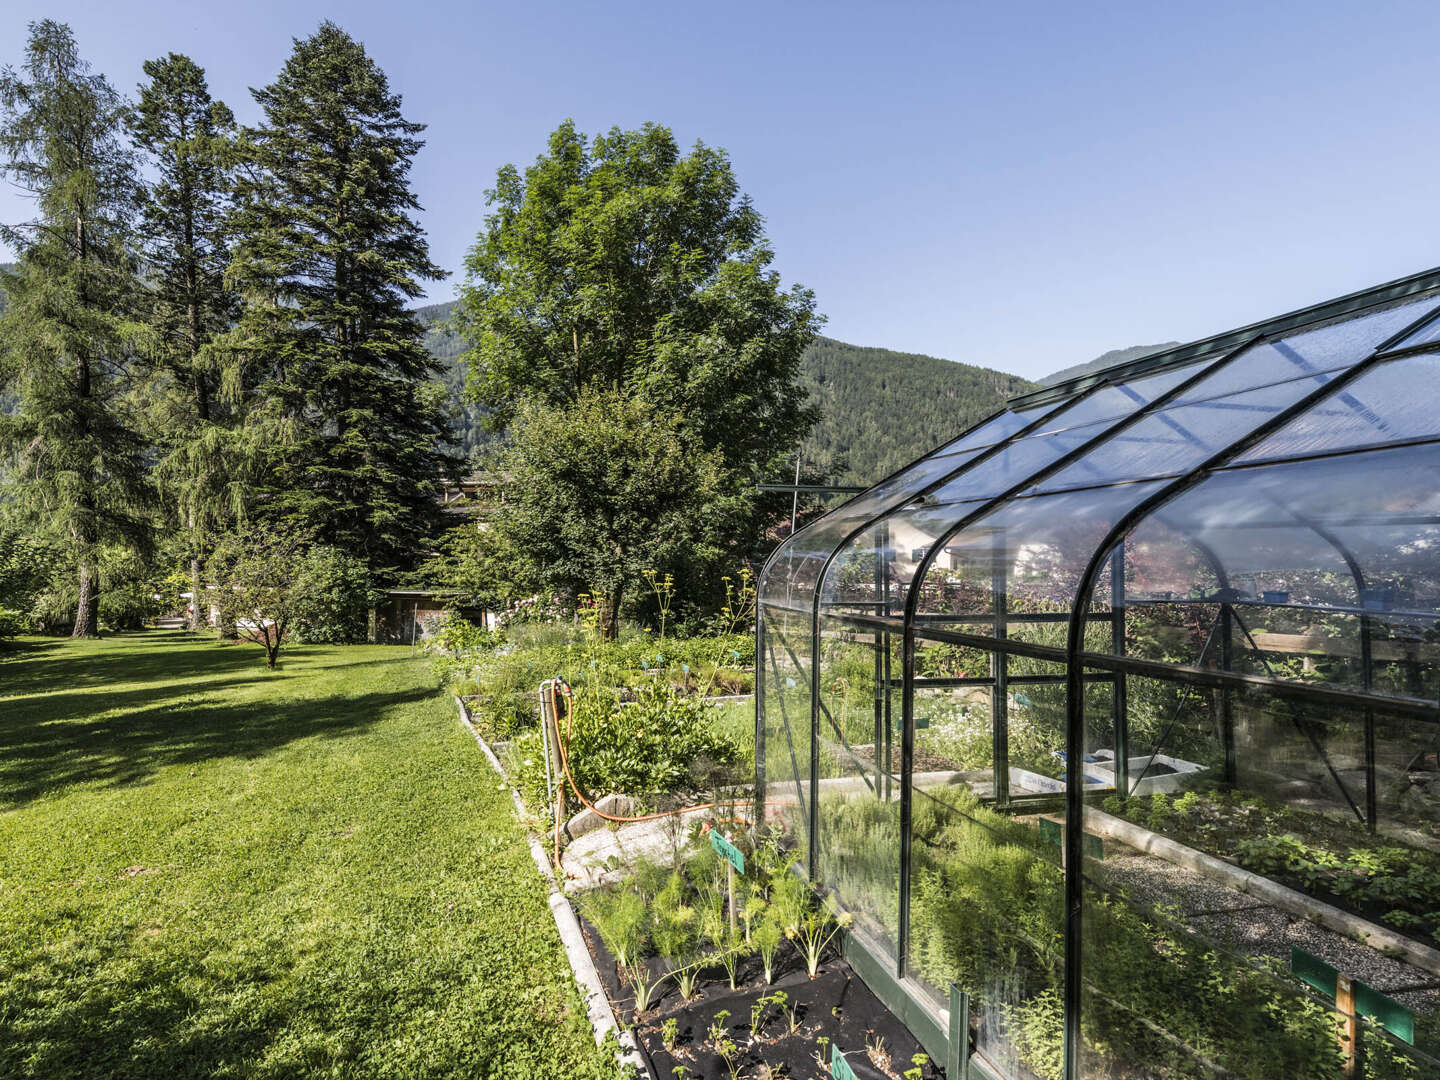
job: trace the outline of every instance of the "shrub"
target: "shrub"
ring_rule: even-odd
[[[479,687],[472,675],[477,658],[492,652],[505,641],[504,636],[470,622],[454,612],[447,612],[444,619],[426,641],[425,651],[434,657],[432,665],[437,675],[445,682],[455,684],[463,681],[475,687],[467,693],[479,693]],[[457,686],[455,693],[462,693]]]
[[[308,550],[301,569],[301,583],[296,598],[293,638],[296,642],[312,644],[352,644],[365,642],[368,636],[369,610],[378,598],[368,569],[362,561],[333,547],[321,545]]]
[[[621,705],[607,690],[595,689],[577,693],[567,753],[572,773],[587,795],[615,791],[633,795],[658,794],[705,787],[728,779],[728,767],[743,759],[740,747],[716,729],[712,707],[692,697],[681,697],[669,689],[642,685],[636,703]]]
[[[99,602],[99,613],[102,624],[111,631],[142,629],[149,620],[161,614],[164,609],[163,603],[157,599],[154,584],[147,580],[131,580],[112,584],[102,591]]]
[[[0,640],[14,637],[24,632],[27,628],[25,617],[19,612],[0,607]]]

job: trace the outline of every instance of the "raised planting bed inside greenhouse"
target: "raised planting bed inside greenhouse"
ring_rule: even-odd
[[[959,1053],[974,1074],[1004,1080],[1154,1080],[1215,1075],[1260,1080],[1440,1077],[1440,452],[1440,271],[1430,271],[1034,392],[786,539],[760,573],[756,645],[755,821],[785,831],[812,886],[850,913],[872,960],[853,964],[934,1052]],[[970,1020],[963,1038],[941,1022],[957,993]]]

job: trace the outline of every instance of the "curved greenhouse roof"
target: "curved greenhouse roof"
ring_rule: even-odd
[[[1355,830],[1344,851],[1380,849],[1379,836],[1409,836],[1421,862],[1440,847],[1440,270],[1430,271],[1032,393],[796,533],[772,555],[759,580],[757,813],[789,829],[814,881],[857,914],[857,935],[902,988],[913,985],[937,1032],[944,1030],[943,989],[951,981],[975,1008],[966,1051],[998,1076],[1180,1076],[1208,1070],[1281,1077],[1314,1058],[1314,1046],[1261,1071],[1238,1069],[1220,1029],[1193,1015],[1171,1021],[1128,1001],[1091,933],[1119,916],[1102,896],[1133,901],[1134,891],[1093,870],[1088,836],[1122,844],[1122,859],[1138,858],[1168,831],[1133,825],[1133,801],[1165,794],[1253,799],[1331,830]],[[1031,846],[1030,856],[1056,866],[1053,930],[1064,939],[1063,956],[1036,956],[1031,935],[989,968],[937,930],[922,884],[957,872],[935,854],[953,830],[980,826],[988,838],[1044,818],[1064,833],[1058,847]],[[1440,981],[1440,896],[1428,896],[1435,911],[1390,926],[1419,950],[1414,985]],[[1022,1025],[1044,999],[1064,1068],[1043,1069]],[[1006,938],[1017,900],[997,895],[979,904],[965,933]],[[1440,1076],[1440,1000],[1406,1004],[1435,1041],[1405,1052]],[[1179,919],[1206,948],[1235,931],[1236,919],[1217,929],[1198,915]],[[1158,1068],[1116,1045],[1122,1037],[1183,1064]],[[1349,955],[1332,941],[1313,953],[1342,974]],[[1169,808],[1144,805],[1150,827],[1162,825]],[[1329,878],[1326,905],[1352,883]],[[926,835],[938,813],[958,823]],[[1270,836],[1271,823],[1232,840]],[[1166,897],[1185,910],[1189,891]],[[1140,1011],[1139,1026],[1115,1018]]]

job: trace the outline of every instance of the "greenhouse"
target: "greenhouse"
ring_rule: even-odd
[[[962,1076],[1008,1078],[1440,1077],[1440,271],[1431,271],[1125,364],[1029,395],[792,535],[762,571],[757,641],[757,819],[782,828],[813,883],[853,917],[846,956],[929,1049]]]

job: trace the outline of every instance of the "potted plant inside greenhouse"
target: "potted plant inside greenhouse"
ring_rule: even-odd
[[[844,954],[950,1075],[1024,1079],[1440,1077],[1440,400],[1440,271],[1430,271],[1142,358],[1031,393],[788,538],[760,574],[757,627],[756,820],[780,831],[813,886],[851,917]]]

